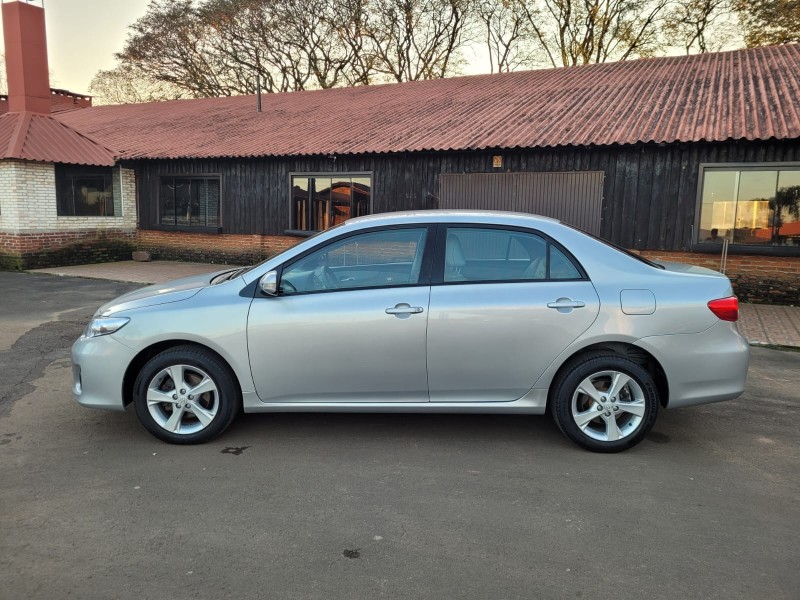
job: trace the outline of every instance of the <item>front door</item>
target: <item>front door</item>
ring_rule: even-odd
[[[431,402],[464,401],[511,401],[522,397],[557,356],[592,324],[599,311],[599,299],[593,286],[573,260],[550,240],[533,232],[502,228],[449,227],[440,240],[442,263],[434,273],[428,328],[428,362],[430,397]]]
[[[248,343],[252,372],[258,395],[264,402],[424,402],[428,400],[426,353],[426,332],[430,292],[426,252],[428,227],[405,227],[364,232],[332,241],[283,267],[280,280],[281,293],[275,297],[256,297],[251,306],[248,324]]]

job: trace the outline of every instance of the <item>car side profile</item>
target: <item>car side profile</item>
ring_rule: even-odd
[[[205,442],[222,433],[240,411],[551,413],[562,433],[579,445],[592,451],[615,452],[634,446],[646,436],[661,410],[734,399],[744,391],[750,348],[737,330],[738,304],[727,277],[708,269],[675,263],[654,264],[550,218],[514,213],[468,211],[426,211],[368,216],[349,220],[253,267],[188,278],[131,292],[101,307],[72,349],[74,393],[80,405],[121,411],[132,404],[143,426],[162,441],[185,444]]]

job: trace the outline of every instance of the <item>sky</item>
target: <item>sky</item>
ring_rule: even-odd
[[[44,2],[48,43],[49,66],[52,76],[51,87],[63,88],[80,93],[86,93],[92,78],[98,70],[112,68],[115,64],[114,53],[122,50],[127,34],[127,27],[145,13],[149,0],[35,0],[34,4],[40,5]]]

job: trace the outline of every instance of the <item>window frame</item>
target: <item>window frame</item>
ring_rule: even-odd
[[[114,195],[114,166],[79,165],[56,163],[54,170],[54,178],[56,197],[56,218],[109,218],[113,219],[123,217],[116,214],[116,199]],[[76,214],[75,209],[75,179],[81,177],[104,177],[108,176],[110,181],[112,214]],[[62,177],[69,177],[72,191],[72,215],[61,212],[64,200],[59,179],[59,171]],[[79,175],[75,175],[79,171],[86,171]],[[108,174],[102,172],[107,170]],[[104,202],[108,204],[107,198]]]
[[[159,173],[156,177],[156,184],[157,188],[154,206],[155,223],[150,227],[157,230],[204,233],[223,233],[223,197],[224,199],[223,176],[221,172],[216,173],[192,173],[188,174],[180,173]],[[161,198],[162,178],[203,179],[210,179],[217,178],[219,181],[220,196],[219,201],[219,226],[171,225],[161,223]]]
[[[712,254],[718,254],[722,252],[722,244],[713,244],[700,242],[700,229],[703,191],[706,170],[717,171],[761,171],[800,170],[800,161],[779,161],[777,162],[737,162],[715,163],[700,163],[699,168],[696,195],[694,221],[691,231],[690,248],[693,252]],[[728,253],[739,254],[785,256],[800,256],[800,246],[785,246],[766,244],[736,244],[731,241],[728,245]]]
[[[409,288],[431,285],[431,273],[435,250],[436,224],[426,223],[411,223],[386,226],[377,226],[344,233],[330,239],[323,244],[317,245],[301,253],[275,268],[277,272],[277,285],[279,292],[277,297],[294,297],[315,294],[351,292],[361,292],[373,290]],[[325,290],[313,290],[284,293],[281,288],[283,271],[313,254],[343,240],[361,235],[405,229],[426,229],[424,253],[418,281],[414,283],[398,284],[357,288],[348,288]]]
[[[450,285],[521,284],[551,283],[585,281],[590,281],[587,272],[573,254],[560,243],[549,235],[539,230],[526,227],[478,223],[459,223],[448,222],[437,224],[437,232],[435,252],[431,282],[431,286]],[[486,229],[515,232],[535,235],[545,239],[547,264],[546,269],[546,277],[542,279],[520,279],[456,281],[445,281],[444,276],[447,233],[449,229]],[[550,249],[551,245],[556,247],[573,265],[581,276],[577,278],[555,279],[550,278]]]
[[[290,171],[288,174],[288,195],[287,199],[288,213],[288,228],[284,230],[284,235],[299,237],[308,237],[326,230],[305,230],[293,229],[293,177],[305,177],[309,179],[324,178],[329,178],[333,180],[337,177],[360,178],[369,178],[370,186],[369,215],[374,214],[375,182],[374,171],[328,171],[330,172],[318,171],[307,172],[301,171]],[[308,204],[312,204],[311,192],[309,191]],[[308,213],[309,215],[313,214],[312,206],[309,206]],[[351,198],[351,209],[352,207],[352,196]]]

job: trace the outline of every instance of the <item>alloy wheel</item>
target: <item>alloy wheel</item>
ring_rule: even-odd
[[[625,439],[636,431],[644,418],[646,409],[644,392],[634,378],[624,372],[613,370],[605,370],[594,373],[582,380],[573,394],[571,404],[571,412],[574,422],[583,433],[595,440],[609,442]]]
[[[216,383],[207,373],[197,367],[184,364],[176,364],[160,370],[151,380],[148,385],[146,399],[148,410],[154,421],[165,430],[171,433],[182,435],[197,433],[211,424],[219,409],[219,393]]]

